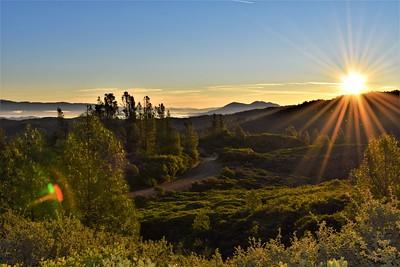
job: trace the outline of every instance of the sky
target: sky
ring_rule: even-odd
[[[340,86],[341,77],[352,70],[366,75],[368,90],[388,90],[400,87],[400,1],[255,1],[247,0],[225,1],[0,1],[1,15],[1,81],[0,98],[9,100],[44,101],[94,102],[106,92],[114,92],[119,100],[123,91],[128,91],[139,100],[148,94],[154,104],[163,102],[170,107],[191,107],[200,108],[221,106],[233,101],[249,103],[257,100],[270,101],[284,105],[300,103],[307,100],[332,98],[343,93]]]

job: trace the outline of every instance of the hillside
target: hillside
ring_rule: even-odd
[[[225,123],[229,129],[234,130],[237,126],[241,126],[244,131],[251,133],[261,133],[265,132],[276,133],[284,133],[289,126],[294,126],[299,132],[308,131],[310,136],[317,131],[331,136],[336,127],[340,134],[346,133],[346,143],[360,142],[365,143],[369,137],[376,136],[384,132],[390,133],[396,136],[400,136],[400,125],[399,121],[400,113],[400,90],[388,92],[374,92],[361,95],[357,97],[347,96],[342,96],[329,100],[318,100],[306,102],[297,105],[267,108],[250,110],[224,116]],[[211,116],[201,116],[190,118],[193,124],[200,133],[206,134],[211,124]],[[185,120],[174,120],[175,127],[182,129]]]
[[[260,133],[264,132],[277,133],[284,133],[285,129],[290,126],[294,126],[298,131],[308,131],[310,136],[316,131],[321,132],[323,129],[329,137],[337,126],[341,133],[346,133],[346,143],[360,142],[365,143],[367,139],[367,135],[376,136],[382,133],[382,128],[386,132],[394,135],[400,137],[400,125],[399,121],[400,113],[400,91],[393,91],[391,92],[375,92],[362,95],[357,98],[342,96],[329,100],[318,100],[306,102],[298,105],[277,107],[270,107],[262,109],[254,109],[224,116],[224,120],[228,128],[234,130],[236,126],[241,126],[244,131],[251,133]],[[56,124],[56,118],[39,118],[22,120],[18,122],[5,119],[0,119],[0,127],[4,129],[7,133],[14,133],[23,128],[26,124],[30,123],[42,129],[48,133],[52,133]],[[173,125],[179,130],[183,130],[185,122],[191,121],[193,125],[200,135],[206,135],[211,124],[212,115],[204,115],[188,118],[172,118]],[[375,125],[373,128],[364,126],[367,124]],[[338,119],[339,115],[344,117],[340,120]],[[69,119],[67,121],[72,121],[75,119]]]
[[[253,103],[247,104],[243,103],[233,102],[224,106],[220,108],[209,111],[203,115],[221,114],[223,115],[236,113],[250,110],[259,109],[263,109],[271,107],[279,107],[279,105],[274,103],[261,101],[254,101]]]

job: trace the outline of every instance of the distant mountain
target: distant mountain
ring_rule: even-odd
[[[56,111],[59,106],[62,109],[66,118],[73,118],[78,116],[85,112],[88,103],[49,102],[29,102],[25,101],[21,102],[0,99],[0,117],[17,119],[39,117],[54,117],[57,115]],[[260,101],[255,101],[254,103],[248,104],[233,102],[223,107],[201,108],[203,109],[189,108],[171,108],[167,107],[171,114],[171,116],[179,118],[190,117],[202,115],[219,114],[230,114],[255,109],[263,109],[269,107],[278,107],[279,105],[272,103]]]
[[[271,107],[279,107],[279,105],[274,103],[261,101],[255,101],[249,104],[248,104],[236,102],[233,102],[224,106],[224,107],[219,108],[206,112],[205,115],[217,114],[221,114],[225,115],[226,114],[231,114],[246,111],[256,109],[263,109]]]
[[[63,110],[65,118],[72,118],[77,117],[86,111],[86,107],[89,103],[79,103],[57,102],[28,102],[26,101],[20,102],[0,99],[0,117],[20,120],[33,118],[50,117],[57,117],[57,108],[59,107]],[[216,107],[199,109],[193,108],[171,108],[167,107],[173,117],[181,118],[201,115],[210,111],[217,109]]]
[[[53,102],[49,103],[45,102],[28,102],[26,101],[20,102],[5,100],[0,99],[0,117],[18,119],[36,117],[53,117],[57,116],[57,108],[60,107],[64,113],[65,117],[69,118],[76,117],[85,112],[87,103],[79,103],[57,102]]]
[[[284,133],[287,127],[292,126],[298,131],[307,132],[312,137],[322,131],[331,136],[335,130],[343,140],[345,134],[345,143],[365,143],[370,135],[380,135],[383,131],[400,138],[400,126],[399,122],[400,112],[400,91],[390,92],[373,92],[356,97],[348,96],[340,96],[330,100],[315,100],[296,105],[274,107],[263,109],[254,109],[223,116],[228,129],[234,130],[237,126],[241,126],[244,131],[253,134],[266,132],[279,134]],[[40,118],[24,120],[9,120],[0,118],[0,128],[4,129],[9,136],[21,131],[28,123],[50,134],[57,128],[57,118]],[[190,121],[201,137],[209,134],[209,129],[212,123],[212,115],[202,115],[189,118],[176,117],[171,120],[173,126],[183,132],[185,123]],[[189,110],[185,111],[195,113],[200,110]],[[2,113],[2,106],[0,106],[0,117]],[[68,119],[71,124],[75,119]],[[240,103],[230,103],[234,106]],[[185,110],[179,110],[183,114]]]
[[[32,102],[24,101],[20,102],[0,99],[0,110],[2,111],[21,110],[48,110],[55,109],[55,110],[59,107],[63,109],[69,109],[78,110],[76,109],[82,110],[86,109],[86,105],[89,103],[79,103],[57,102]]]

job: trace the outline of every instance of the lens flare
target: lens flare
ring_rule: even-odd
[[[35,200],[33,204],[38,204],[47,201],[54,200],[52,201],[57,201],[60,203],[62,202],[64,198],[63,195],[61,188],[56,184],[49,183],[47,186],[47,194]]]

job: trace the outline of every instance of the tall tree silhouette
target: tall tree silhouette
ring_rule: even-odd
[[[58,130],[57,138],[59,139],[60,138],[64,140],[66,139],[68,130],[68,126],[64,118],[64,114],[61,108],[59,106],[57,109],[57,114]]]
[[[124,114],[126,119],[131,120],[131,121],[136,119],[136,109],[134,97],[130,95],[126,90],[122,96],[123,111]]]
[[[157,117],[160,119],[164,119],[166,117],[165,112],[165,107],[163,103],[159,104],[156,108]]]
[[[118,106],[117,102],[113,93],[106,93],[104,97],[104,105],[105,117],[108,119],[112,119],[116,117],[118,110]]]
[[[96,105],[95,103],[94,113],[97,117],[102,118],[104,117],[105,109],[104,103],[101,99],[100,96],[98,96],[97,101]]]
[[[150,97],[146,96],[145,96],[143,100],[143,109],[144,119],[149,119],[154,117],[154,112],[153,107],[150,101]]]

